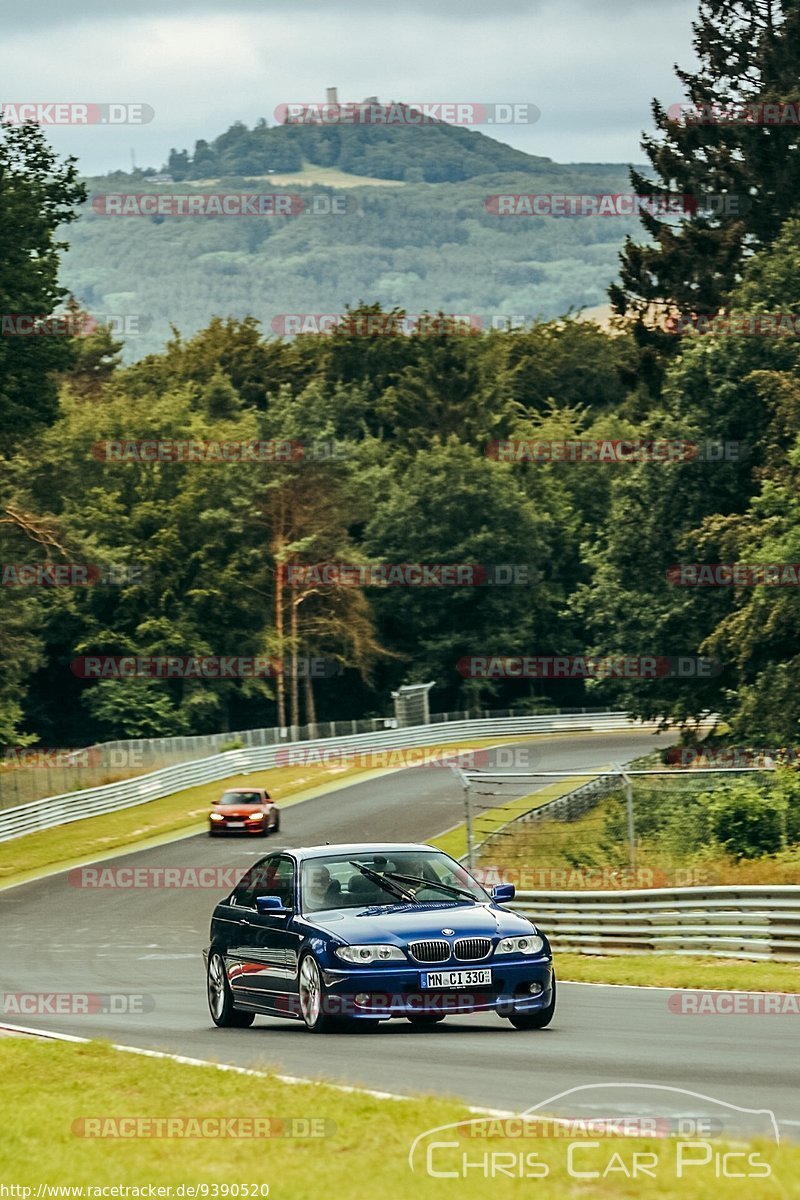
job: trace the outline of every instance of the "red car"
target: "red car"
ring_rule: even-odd
[[[209,815],[209,836],[230,832],[238,832],[266,836],[273,832],[277,833],[280,828],[280,817],[277,807],[265,788],[239,788],[225,792],[215,803]]]

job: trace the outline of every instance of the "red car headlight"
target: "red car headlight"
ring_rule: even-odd
[[[215,813],[210,813],[210,820],[219,822],[224,821],[225,817],[221,814]]]
[[[247,821],[256,822],[264,819],[264,814],[260,812],[251,814],[247,817]]]

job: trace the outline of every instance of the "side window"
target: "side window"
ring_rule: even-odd
[[[255,908],[255,902],[256,896],[270,894],[266,882],[274,876],[279,860],[279,856],[271,856],[261,860],[248,870],[236,886],[231,897],[231,903],[237,907]]]
[[[295,880],[295,866],[293,860],[283,857],[276,861],[275,869],[268,877],[266,882],[268,886],[256,892],[257,895],[276,895],[280,897],[284,906],[289,909],[294,908]]]

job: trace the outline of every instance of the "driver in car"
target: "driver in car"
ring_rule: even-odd
[[[419,881],[431,879],[430,870],[424,858],[420,857],[404,856],[392,865],[392,869],[399,875],[405,876]],[[432,889],[426,888],[424,882],[416,882],[404,884],[415,896],[424,893],[424,899],[441,898],[442,893]]]
[[[334,907],[338,903],[341,889],[337,881],[333,880],[327,867],[323,864],[312,865],[309,872],[306,890],[306,908],[311,911],[317,911],[329,907]]]

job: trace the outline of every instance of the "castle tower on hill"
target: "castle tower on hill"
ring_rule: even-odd
[[[338,87],[328,87],[326,90],[326,104],[333,105],[338,105],[339,101],[338,96]],[[361,103],[365,105],[375,105],[379,104],[379,97],[376,95],[366,97]]]

